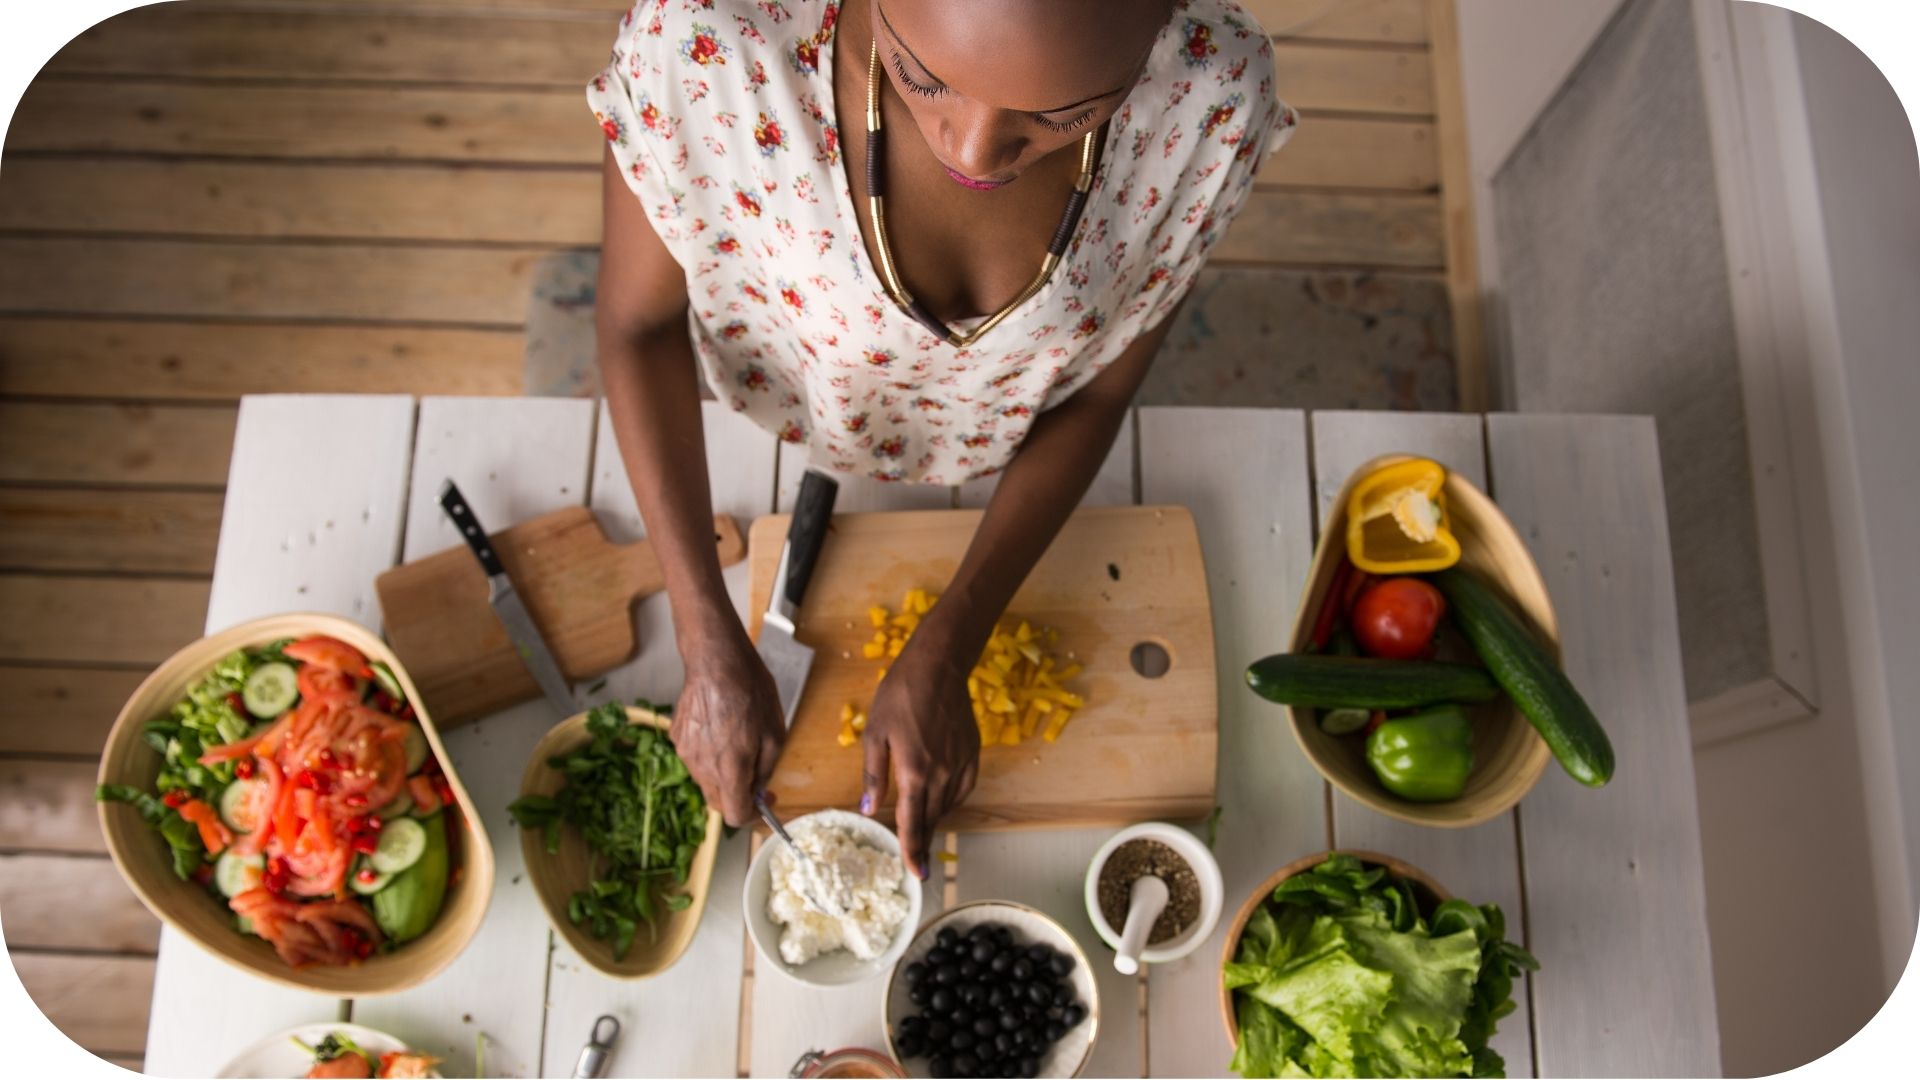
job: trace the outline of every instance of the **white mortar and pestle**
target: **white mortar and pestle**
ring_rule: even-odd
[[[1208,940],[1222,912],[1225,891],[1219,866],[1209,849],[1187,829],[1152,821],[1128,827],[1107,840],[1091,860],[1085,883],[1085,900],[1089,918],[1101,939],[1115,951],[1114,966],[1121,974],[1135,975],[1143,964],[1166,963],[1187,956]],[[1156,841],[1173,850],[1192,871],[1198,886],[1198,910],[1192,921],[1171,938],[1156,945],[1148,945],[1151,930],[1169,903],[1169,882],[1149,873],[1131,882],[1127,914],[1123,926],[1114,926],[1103,914],[1100,902],[1100,881],[1110,859],[1123,846],[1134,840]]]

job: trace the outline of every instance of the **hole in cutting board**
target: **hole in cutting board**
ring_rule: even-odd
[[[1167,673],[1171,665],[1170,655],[1164,645],[1154,641],[1143,641],[1135,645],[1130,652],[1130,664],[1135,672],[1145,678],[1158,679]]]

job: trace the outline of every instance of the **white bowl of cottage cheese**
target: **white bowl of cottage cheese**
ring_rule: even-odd
[[[828,809],[787,821],[784,826],[807,857],[803,865],[777,837],[766,836],[750,865],[744,886],[743,915],[762,963],[804,983],[821,986],[851,985],[889,971],[914,937],[922,912],[921,882],[906,871],[896,836],[887,827],[858,814]],[[810,895],[827,907],[808,901]]]

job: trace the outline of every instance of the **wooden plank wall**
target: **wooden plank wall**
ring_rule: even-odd
[[[598,132],[585,116],[579,86],[603,62],[623,0],[196,0],[131,11],[77,37],[36,78],[7,130],[0,179],[0,608],[10,616],[0,628],[0,890],[9,947],[37,1001],[93,1051],[137,1064],[146,1036],[146,996],[157,929],[104,860],[90,806],[91,764],[111,717],[144,670],[199,633],[204,618],[239,396],[270,391],[507,395],[519,391],[527,282],[542,255],[598,242]],[[1448,263],[1427,0],[1247,0],[1264,25],[1278,30],[1279,91],[1305,118],[1294,145],[1264,168],[1256,196],[1217,256],[1230,265],[1382,269],[1440,277]],[[43,881],[69,882],[86,910],[33,900]],[[113,1008],[83,1008],[105,992]]]

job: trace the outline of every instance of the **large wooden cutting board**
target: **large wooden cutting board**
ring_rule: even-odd
[[[598,676],[631,659],[638,649],[632,605],[665,586],[660,564],[647,541],[612,545],[587,507],[571,507],[534,518],[491,535],[492,544],[565,676],[575,684]],[[452,727],[541,695],[489,604],[487,580],[472,553],[462,545],[392,569],[376,578],[386,635],[441,727]],[[744,555],[744,542],[734,521],[723,514],[714,519],[715,539],[723,566],[736,562]]]
[[[1069,685],[1089,700],[1056,744],[1036,739],[984,749],[976,788],[967,802],[941,823],[943,828],[970,829],[1116,824],[1147,819],[1198,820],[1216,805],[1217,691],[1210,601],[1193,517],[1182,507],[1082,508],[1070,519],[1009,606],[1008,616],[1059,630],[1058,655],[1071,654],[1086,670]],[[871,703],[879,662],[863,659],[860,646],[873,636],[866,610],[875,603],[897,612],[903,594],[913,586],[944,592],[981,518],[981,511],[955,510],[837,515],[800,612],[797,635],[818,653],[773,783],[783,817],[829,807],[853,809],[860,798],[862,749],[838,746],[839,714],[845,703]],[[757,636],[789,523],[786,514],[757,519],[749,532],[753,633]],[[1157,679],[1135,673],[1130,656],[1139,643],[1159,644],[1170,656],[1170,668]]]

